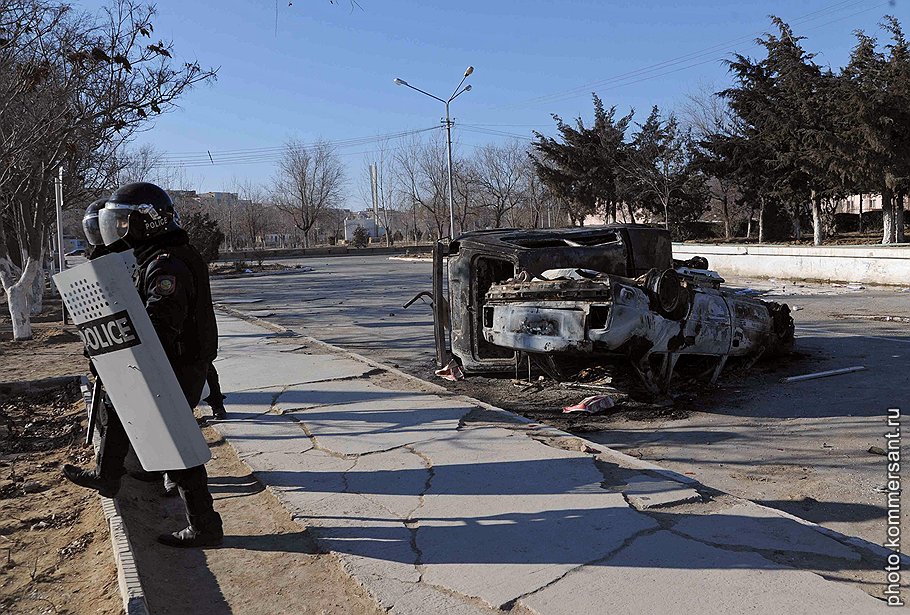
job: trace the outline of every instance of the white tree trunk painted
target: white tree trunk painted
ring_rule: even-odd
[[[14,340],[26,340],[32,338],[32,332],[29,299],[32,284],[40,268],[38,262],[29,257],[21,274],[17,280],[11,284],[12,280],[11,276],[2,275],[4,288],[7,299],[12,323],[13,335]]]
[[[896,236],[896,225],[895,205],[892,191],[888,187],[882,191],[883,236],[882,244],[890,244],[895,242]]]

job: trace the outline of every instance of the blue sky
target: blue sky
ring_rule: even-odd
[[[220,151],[278,147],[289,137],[338,141],[434,126],[444,114],[441,104],[393,83],[395,77],[446,98],[469,64],[476,68],[468,81],[474,88],[454,102],[455,137],[463,151],[507,136],[478,133],[475,128],[529,136],[531,130],[552,131],[551,112],[567,118],[591,114],[590,91],[597,91],[606,103],[646,115],[653,104],[672,109],[701,86],[722,88],[728,78],[721,60],[734,50],[756,54],[752,38],[769,27],[768,14],[776,14],[792,22],[797,33],[807,36],[806,47],[818,53],[817,62],[840,67],[847,59],[857,27],[874,33],[882,14],[895,14],[910,31],[910,0],[823,0],[789,1],[707,0],[639,2],[626,0],[478,0],[449,1],[359,0],[362,10],[343,1],[311,0],[277,1],[277,35],[275,0],[160,0],[154,36],[174,40],[177,57],[220,67],[216,83],[196,88],[181,100],[181,109],[161,117],[136,143],[149,143],[171,155],[211,151],[217,163]],[[228,189],[235,180],[267,181],[274,172],[274,162],[187,168],[191,187],[202,190]],[[356,208],[365,155],[375,144],[339,148],[349,170],[351,205]],[[79,3],[91,10],[103,3],[89,0]],[[633,72],[664,62],[668,63],[647,72]]]

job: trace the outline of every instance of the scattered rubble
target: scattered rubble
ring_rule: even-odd
[[[613,408],[615,404],[612,398],[606,395],[597,395],[586,397],[578,403],[564,408],[562,413],[577,413],[596,414],[607,410]]]
[[[453,358],[444,368],[434,371],[435,375],[444,379],[451,381],[463,380],[465,376],[457,362]]]

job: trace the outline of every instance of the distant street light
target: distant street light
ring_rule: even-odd
[[[455,234],[453,191],[453,173],[451,128],[453,124],[450,118],[450,103],[456,98],[463,93],[471,90],[473,86],[469,85],[462,87],[466,78],[472,74],[474,70],[473,66],[469,66],[465,71],[462,79],[454,90],[452,95],[446,100],[432,94],[409,84],[405,80],[398,78],[394,79],[395,85],[402,85],[441,102],[445,105],[445,123],[447,135],[447,160],[448,182],[449,228],[449,236],[454,239]]]

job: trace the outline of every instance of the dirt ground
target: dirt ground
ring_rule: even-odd
[[[23,381],[30,381],[63,376],[77,376],[85,373],[86,365],[83,355],[83,346],[73,325],[63,325],[61,316],[59,300],[51,300],[46,303],[46,313],[33,318],[33,339],[25,341],[13,341],[9,315],[4,304],[0,308],[0,381],[12,383]]]
[[[75,384],[24,396],[6,397],[0,400],[0,612],[15,615],[55,613],[86,614],[122,612],[107,524],[96,496],[65,481],[59,474],[59,466],[66,461],[90,463],[90,451],[82,446],[84,406]],[[2,357],[4,369],[10,360],[23,360],[24,349],[20,352],[7,350]]]

